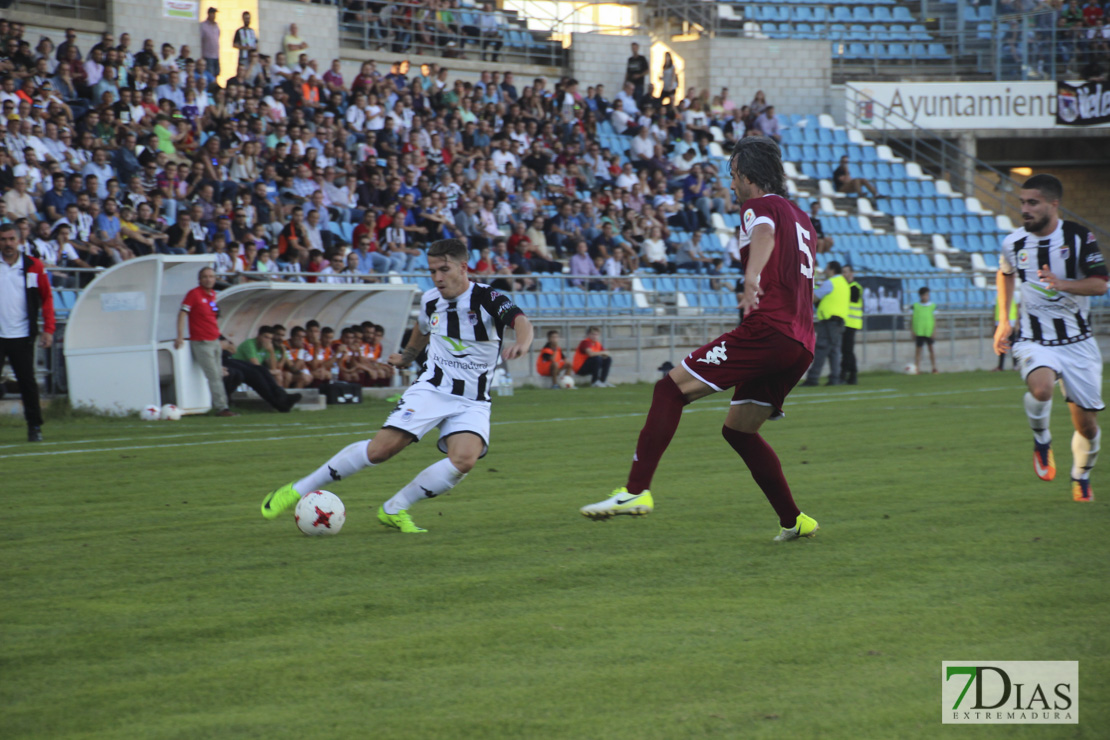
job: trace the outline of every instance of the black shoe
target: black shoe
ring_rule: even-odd
[[[279,412],[286,413],[290,411],[302,398],[302,394],[298,393],[288,394],[284,403],[281,407],[277,407]]]
[[[831,379],[827,381],[825,385],[826,387],[830,386],[834,386],[841,385],[841,382],[837,381],[833,381]],[[813,385],[817,385],[816,383]]]
[[[42,442],[43,440],[40,426],[28,426],[28,442]]]
[[[801,384],[801,387],[815,387],[820,384],[816,381],[807,380]]]
[[[853,375],[849,377],[847,381],[846,381],[848,385],[858,385],[858,381],[857,377],[853,374]]]

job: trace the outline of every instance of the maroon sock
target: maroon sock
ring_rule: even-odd
[[[629,493],[638,494],[650,487],[651,481],[660,459],[672,439],[681,418],[682,408],[689,403],[669,374],[655,385],[652,402],[647,418],[639,436],[635,454],[628,480],[627,486]]]
[[[723,436],[745,462],[755,480],[780,518],[781,526],[788,528],[795,526],[797,517],[800,512],[795,503],[788,485],[783,474],[780,462],[774,451],[758,433],[747,433],[738,431],[725,426],[722,430]]]

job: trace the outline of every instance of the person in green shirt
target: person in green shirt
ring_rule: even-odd
[[[922,347],[927,345],[933,373],[938,373],[934,347],[934,340],[936,305],[930,302],[930,289],[922,286],[919,290],[919,301],[912,305],[912,318],[911,327],[915,340],[915,367],[920,370],[922,353]]]
[[[236,366],[233,362],[231,367],[239,370],[242,375],[242,381],[251,387],[268,403],[281,412],[288,412],[302,397],[300,393],[288,394],[280,385],[280,369],[275,374],[276,358],[274,347],[274,332],[272,326],[264,325],[259,327],[256,337],[244,341],[238,345],[232,358],[240,363]]]

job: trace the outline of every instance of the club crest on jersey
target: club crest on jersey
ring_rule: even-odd
[[[719,346],[714,347],[713,349],[706,353],[706,357],[697,359],[698,362],[719,366],[721,362],[727,360],[727,350],[725,346],[725,341],[722,340]]]
[[[467,317],[469,321],[470,325],[475,326],[478,322],[478,314],[472,311],[467,311]]]
[[[429,321],[430,326],[434,329],[439,325],[440,321],[440,314],[437,312],[432,314]]]
[[[743,223],[745,232],[750,232],[751,229],[756,217],[753,210],[749,208],[743,213]]]

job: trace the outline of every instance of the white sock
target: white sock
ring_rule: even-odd
[[[408,484],[383,505],[386,513],[392,515],[396,514],[400,511],[409,509],[415,502],[425,498],[431,498],[445,493],[454,487],[465,478],[467,474],[458,471],[447,457],[424,469]]]
[[[1093,439],[1089,439],[1077,431],[1073,434],[1072,444],[1073,462],[1071,477],[1076,480],[1088,479],[1091,471],[1095,465],[1100,447],[1101,431],[1100,429]]]
[[[1024,399],[1024,405],[1036,442],[1042,444],[1051,444],[1051,436],[1049,420],[1051,415],[1052,399],[1043,402],[1036,399],[1030,392],[1026,392]]]
[[[325,487],[330,483],[344,479],[373,464],[368,460],[366,452],[370,440],[364,440],[347,446],[310,475],[294,483],[294,489],[302,496]]]

